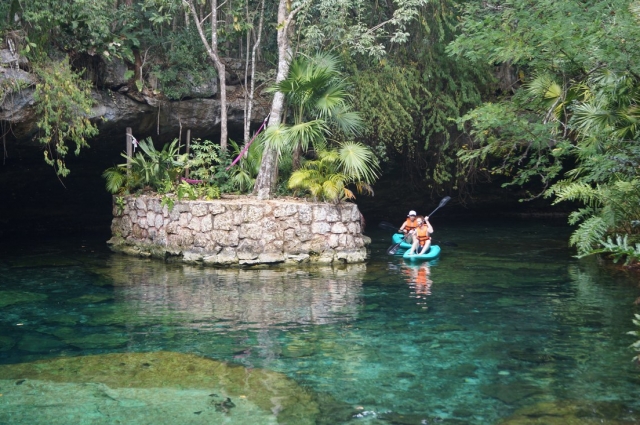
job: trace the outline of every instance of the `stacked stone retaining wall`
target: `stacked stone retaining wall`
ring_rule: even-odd
[[[371,240],[362,234],[361,215],[356,205],[351,203],[332,204],[307,202],[296,200],[260,200],[249,197],[231,197],[210,201],[176,201],[172,208],[163,204],[160,196],[129,196],[124,198],[124,208],[114,200],[114,217],[111,228],[112,237],[109,241],[111,250],[131,255],[180,260],[189,263],[199,263],[209,265],[248,265],[264,263],[299,263],[303,262],[332,263],[337,262],[354,263],[364,261],[367,255],[366,246]]]

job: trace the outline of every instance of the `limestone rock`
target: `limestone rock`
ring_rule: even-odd
[[[112,238],[109,243],[114,251],[135,255],[142,255],[165,259],[171,257],[185,262],[209,265],[243,265],[310,262],[326,263],[339,262],[343,263],[364,262],[367,254],[366,246],[371,240],[361,234],[360,215],[356,205],[350,204],[313,203],[296,200],[260,200],[253,197],[234,196],[214,201],[176,201],[171,211],[159,207],[158,197],[141,195],[137,197],[129,196],[125,201],[127,213],[120,217],[115,216],[112,223]]]

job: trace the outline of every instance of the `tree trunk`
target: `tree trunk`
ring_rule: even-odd
[[[227,122],[227,108],[226,85],[226,70],[225,65],[220,58],[218,54],[217,21],[217,0],[212,0],[211,26],[212,25],[211,43],[209,43],[205,35],[202,27],[202,23],[199,18],[192,0],[182,0],[185,5],[190,9],[196,26],[202,42],[206,49],[209,56],[213,62],[218,74],[219,81],[220,99],[221,112],[220,116],[221,122],[221,128],[220,145],[223,150],[227,150],[227,141],[228,137]]]
[[[293,28],[292,23],[295,16],[302,8],[308,4],[311,0],[305,1],[302,5],[288,13],[290,3],[289,0],[279,0],[277,34],[278,58],[278,67],[276,79],[276,84],[282,81],[286,78],[289,71],[292,55],[290,44],[290,32]],[[271,198],[277,178],[278,162],[277,152],[273,149],[269,147],[265,147],[258,175],[254,187],[253,194],[260,199],[267,199]],[[280,125],[285,98],[283,93],[276,91],[272,103],[270,117],[267,127],[276,126]]]
[[[247,144],[250,140],[250,128],[252,116],[253,103],[255,90],[255,79],[256,57],[256,52],[260,45],[263,25],[265,0],[262,0],[256,40],[252,48],[251,55],[251,60],[249,57],[249,40],[250,31],[247,32],[247,56],[245,68],[245,105],[244,128],[244,143]],[[251,67],[251,74],[250,81],[247,83],[248,73],[249,59]],[[247,3],[247,18],[249,22],[248,3]],[[250,84],[250,88],[246,92],[248,84]]]

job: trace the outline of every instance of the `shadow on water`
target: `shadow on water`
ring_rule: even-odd
[[[629,346],[637,283],[602,271],[591,261],[576,261],[566,244],[569,228],[551,222],[507,222],[435,223],[434,238],[446,241],[439,261],[411,264],[385,253],[391,242],[391,232],[371,229],[370,257],[366,264],[331,267],[216,269],[172,264],[111,254],[100,240],[64,240],[31,248],[16,246],[0,255],[0,423],[58,424],[74,422],[111,423],[348,424],[506,424],[637,423],[639,404],[636,395],[640,383]]]

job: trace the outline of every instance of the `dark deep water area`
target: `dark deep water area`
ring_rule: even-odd
[[[66,178],[58,179],[52,167],[45,165],[41,146],[6,146],[7,154],[0,165],[0,237],[18,238],[100,234],[108,233],[111,219],[112,197],[106,190],[102,173],[108,168],[126,161],[121,155],[124,145],[124,135],[120,149],[118,140],[103,140],[91,143],[91,147],[83,149],[78,157],[70,153],[67,157],[67,165],[71,172]],[[371,229],[381,221],[401,221],[410,209],[417,210],[419,214],[427,214],[435,208],[444,195],[427,191],[419,181],[411,183],[400,165],[387,165],[380,180],[375,186],[375,196],[357,195],[357,203]],[[521,217],[525,216],[552,217],[567,216],[566,205],[550,207],[550,201],[544,198],[531,202],[517,202],[525,194],[510,188],[501,188],[497,182],[489,185],[478,185],[473,192],[462,198],[452,194],[453,198],[446,208],[438,212],[438,218],[445,220],[473,220],[484,217]]]
[[[635,277],[601,268],[593,259],[576,260],[566,243],[570,230],[562,220],[448,219],[445,208],[433,216],[434,238],[443,248],[439,261],[411,265],[400,257],[386,255],[392,235],[369,222],[370,257],[365,264],[322,267],[219,269],[170,264],[109,253],[104,232],[84,231],[64,237],[2,238],[0,261],[0,424],[136,423],[173,424],[627,424],[640,423],[640,368],[632,362],[634,337],[630,335],[638,288]]]

